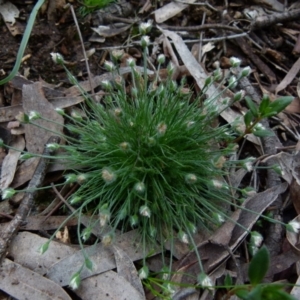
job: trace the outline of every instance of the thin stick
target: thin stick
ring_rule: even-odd
[[[44,149],[43,155],[47,156],[47,158],[43,157],[40,160],[37,166],[33,176],[28,185],[29,192],[26,192],[21,204],[20,205],[16,214],[12,220],[4,229],[0,234],[0,265],[6,254],[7,249],[13,239],[19,228],[29,215],[34,203],[34,199],[37,193],[36,188],[38,188],[42,185],[44,178],[46,174],[47,168],[49,161],[48,157],[55,152],[46,147],[47,144],[52,143],[60,143],[60,138],[52,135],[49,139]]]
[[[85,62],[88,75],[88,77],[92,93],[94,93],[93,83],[89,66],[88,61],[88,60],[85,49],[83,40],[79,26],[76,15],[74,9],[72,5],[70,5],[70,7],[72,14],[77,30],[80,40],[84,57]]]

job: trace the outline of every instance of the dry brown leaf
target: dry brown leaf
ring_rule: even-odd
[[[23,90],[23,104],[24,112],[29,115],[31,111],[39,112],[43,117],[57,123],[50,122],[40,119],[33,122],[43,127],[47,129],[45,129],[29,124],[25,125],[25,129],[26,147],[28,152],[36,154],[42,154],[44,147],[44,145],[50,137],[56,133],[61,134],[63,130],[63,125],[64,121],[63,117],[56,112],[54,107],[45,97],[42,88],[42,84],[39,82],[27,85],[23,85],[22,92]],[[18,170],[11,186],[16,187],[31,179],[40,158],[33,158],[25,161]]]
[[[62,259],[71,255],[77,252],[79,248],[72,247],[58,242],[52,241],[46,253],[42,255],[37,251],[39,251],[39,247],[48,242],[49,242],[49,239],[41,237],[35,234],[28,232],[20,232],[13,240],[11,246],[9,250],[9,256],[14,258],[15,262],[35,272],[43,275],[47,272],[50,267]]]
[[[12,147],[19,150],[9,149],[8,153],[5,157],[2,164],[2,168],[0,185],[0,189],[4,189],[9,187],[9,186],[13,180],[14,176],[17,166],[21,151],[23,151],[25,146],[25,141],[23,137],[21,136],[16,136],[15,138],[10,145]]]
[[[30,124],[25,126],[26,147],[29,152],[38,154],[43,153],[44,145],[50,137],[56,133],[61,134],[63,130],[64,118],[55,111],[55,107],[45,98],[42,88],[42,84],[39,82],[37,82],[29,85],[24,85],[22,90],[23,94],[23,106],[25,114],[30,114],[31,111],[35,111],[45,118],[49,119],[56,123],[49,122],[41,119],[34,121],[37,125],[46,128],[44,129]]]
[[[117,300],[130,300],[128,299],[137,300],[144,300],[145,298],[138,291],[134,289],[132,285],[121,276],[119,276],[116,272],[110,271],[91,277],[87,278],[81,282],[79,289],[75,291],[77,295],[81,297],[81,299],[94,299]]]
[[[132,25],[127,25],[120,28],[112,28],[109,26],[100,26],[96,28],[91,28],[92,30],[102,37],[112,37],[120,34],[128,30],[131,26]]]
[[[56,234],[56,238],[60,241],[65,244],[69,244],[70,243],[70,239],[68,227],[66,226],[63,227],[65,228],[61,231],[60,229]]]
[[[84,268],[81,273],[81,277],[82,279],[116,268],[116,263],[111,248],[103,246],[103,243],[98,244],[85,248],[85,253],[93,263],[93,271]],[[84,263],[84,257],[81,251],[79,251],[74,254],[61,260],[51,268],[47,274],[47,277],[57,283],[63,286],[68,285],[71,276],[79,270]],[[116,236],[114,243],[116,245],[124,251],[133,262],[144,257],[144,253],[142,248],[139,244],[139,239],[138,232],[135,230]],[[160,246],[159,249],[154,249],[153,248],[146,249],[146,253],[150,253],[154,255],[160,252]]]
[[[69,296],[59,285],[28,269],[23,267],[20,265],[7,259],[5,259],[2,264],[0,271],[0,289],[13,297],[17,299],[44,300],[51,300],[55,299],[68,300],[72,300]]]
[[[188,7],[188,4],[179,3],[173,2],[171,2],[158,9],[154,12],[155,16],[155,21],[158,23],[162,23],[178,14],[183,10]],[[184,2],[189,3],[193,3],[197,1],[195,0],[187,0]]]
[[[112,246],[115,257],[118,275],[123,277],[125,279],[140,293],[143,298],[145,298],[145,295],[142,283],[138,275],[138,273],[133,263],[133,262],[127,254],[120,248],[114,245]]]
[[[300,58],[298,58],[298,60],[294,63],[292,67],[281,82],[279,84],[276,88],[275,93],[276,91],[276,94],[287,87],[297,75],[300,69]]]

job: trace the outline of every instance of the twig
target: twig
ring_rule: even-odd
[[[33,176],[28,185],[28,191],[25,195],[20,205],[16,214],[12,220],[5,228],[0,235],[0,265],[6,254],[7,249],[9,246],[14,236],[18,231],[19,228],[26,219],[30,212],[33,206],[34,200],[37,193],[36,189],[42,185],[44,178],[46,174],[47,168],[49,162],[49,158],[42,157],[39,162],[37,166]],[[60,143],[60,138],[52,135],[49,139],[46,145],[50,143]],[[45,146],[44,150],[43,155],[48,157],[55,153]]]
[[[299,19],[300,15],[300,9],[290,11],[286,12],[275,13],[271,15],[266,16],[258,17],[251,23],[250,28],[251,31],[255,30],[260,29],[274,25],[278,23],[288,22]]]
[[[176,31],[200,31],[213,29],[217,29],[228,30],[233,32],[240,33],[244,32],[242,29],[232,26],[221,24],[201,24],[203,25],[193,26],[174,26],[162,25],[161,27],[164,29]]]
[[[94,93],[93,83],[89,66],[88,60],[85,49],[83,40],[79,26],[74,9],[72,5],[70,5],[70,7],[75,24],[77,29],[78,35],[80,39],[81,44],[84,57],[85,62],[88,75],[88,77],[92,93]]]
[[[281,248],[284,231],[282,225],[278,223],[271,223],[269,227],[266,235],[265,244],[268,248],[271,254],[272,255],[276,255],[280,252]],[[264,153],[269,155],[276,154],[278,147],[282,147],[281,143],[276,135],[268,137],[262,138],[262,142]],[[247,78],[242,78],[238,84],[240,88],[245,90],[247,94],[251,95],[252,99],[257,103],[259,103],[261,98],[255,90]],[[269,168],[267,172],[266,188],[277,186],[281,184],[280,177],[273,169]],[[280,194],[273,204],[278,208],[274,213],[274,219],[280,221],[281,221],[280,210],[283,204],[283,200]],[[271,130],[268,121],[265,119],[261,121],[262,125],[267,129],[265,130]],[[270,159],[265,163],[270,167],[276,163],[275,159]]]

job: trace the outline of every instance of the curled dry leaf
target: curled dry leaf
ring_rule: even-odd
[[[286,232],[287,240],[288,240],[290,244],[297,253],[300,254],[300,234],[295,232],[288,231]],[[297,216],[297,217],[293,219],[290,223],[293,222],[299,222],[300,224],[300,215]]]
[[[25,146],[25,141],[23,137],[21,136],[16,136],[11,145],[13,147],[18,150],[11,149],[10,148],[8,153],[5,157],[2,164],[2,168],[0,184],[0,189],[2,190],[9,187],[10,184],[13,180],[14,176],[17,166],[21,151],[23,151]]]
[[[158,23],[162,23],[178,14],[183,10],[188,7],[188,4],[181,3],[171,2],[162,7],[158,9],[154,12],[155,16],[155,21]],[[197,1],[195,0],[187,0],[184,2],[189,3],[193,3]]]

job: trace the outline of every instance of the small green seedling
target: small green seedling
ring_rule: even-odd
[[[270,256],[269,252],[266,247],[261,247],[263,248],[259,249],[252,259],[249,266],[248,273],[250,284],[247,285],[235,286],[232,288],[229,286],[233,286],[232,278],[230,276],[226,276],[224,282],[227,287],[227,291],[228,299],[233,295],[237,296],[243,300],[297,300],[283,290],[284,285],[280,284],[266,284],[262,283],[263,280],[269,268],[270,260]]]
[[[84,0],[81,2],[79,2],[83,5],[79,8],[79,12],[82,17],[83,17],[96,10],[102,9],[111,4],[115,2],[115,0]]]

